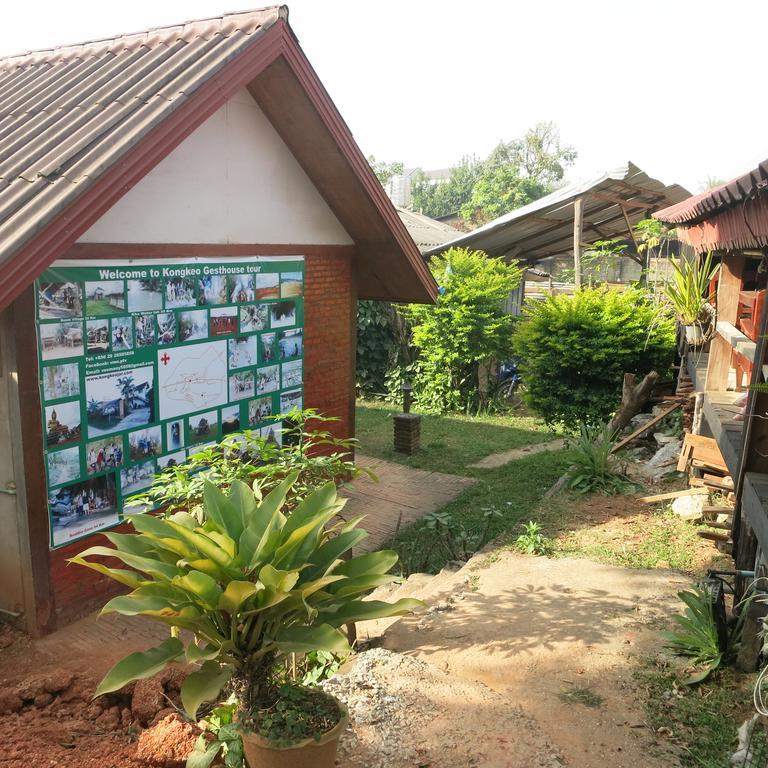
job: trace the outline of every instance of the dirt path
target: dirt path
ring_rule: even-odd
[[[529,557],[503,551],[474,560],[427,599],[432,608],[425,614],[401,620],[388,629],[383,638],[384,648],[412,655],[454,676],[483,683],[530,716],[573,768],[668,768],[676,762],[644,724],[642,708],[633,679],[634,655],[652,654],[660,648],[659,629],[667,624],[669,615],[677,609],[676,592],[691,582],[675,571],[622,569],[585,560]]]
[[[566,441],[562,439],[527,446],[489,455],[479,461],[469,465],[470,468],[481,469],[493,469],[504,465],[512,461],[524,458],[528,456],[542,452],[559,450],[563,448]]]

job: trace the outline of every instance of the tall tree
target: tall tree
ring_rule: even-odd
[[[474,186],[482,171],[483,165],[476,156],[464,156],[456,167],[452,168],[448,180],[439,182],[432,181],[420,168],[413,175],[411,181],[411,206],[413,210],[418,211],[428,216],[435,217],[458,213],[461,208],[471,197]]]
[[[366,159],[382,185],[384,186],[395,176],[404,173],[404,164],[401,162],[389,162],[376,160],[375,156],[371,155]]]

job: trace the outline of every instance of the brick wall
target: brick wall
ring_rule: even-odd
[[[354,384],[356,329],[356,296],[352,260],[349,254],[335,254],[331,252],[307,257],[305,268],[305,346],[304,367],[305,387],[304,406],[318,409],[323,414],[340,418],[339,422],[329,425],[328,429],[340,437],[354,437]]]
[[[277,254],[279,249],[290,254],[305,254],[304,361],[304,405],[340,419],[327,427],[341,438],[354,436],[354,380],[356,329],[356,288],[350,248],[292,246],[279,248],[272,247],[264,250],[255,247],[243,248],[243,255],[256,253]],[[102,607],[110,597],[125,591],[121,585],[81,566],[68,564],[67,559],[92,545],[108,545],[103,536],[96,535],[50,552],[50,580],[55,616],[48,630],[59,627]],[[222,254],[223,248],[219,247],[218,255],[241,255],[237,252]],[[105,560],[111,566],[119,565],[113,560]]]

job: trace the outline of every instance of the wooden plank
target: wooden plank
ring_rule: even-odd
[[[705,521],[705,525],[711,528],[730,531],[731,526],[731,522],[720,522],[712,520],[713,521]]]
[[[730,542],[731,540],[730,533],[712,530],[700,530],[702,529],[696,531],[697,535],[702,538],[715,541],[724,542]]]
[[[688,434],[686,438],[682,447],[678,463],[676,468],[678,472],[687,472],[688,463],[690,460],[694,449],[694,445],[687,441]]]
[[[745,259],[744,254],[734,253],[723,259],[718,282],[717,309],[719,321],[725,321],[735,325],[737,320],[739,295],[742,287],[742,274],[744,269]],[[724,338],[717,333],[710,343],[709,362],[705,387],[706,391],[725,391],[728,383],[728,375],[731,365],[731,344]]]
[[[705,505],[702,510],[704,514],[725,514],[732,515],[734,511],[734,507],[729,507],[713,505]]]
[[[695,487],[676,491],[638,498],[638,501],[645,503],[653,503],[659,501],[667,500],[686,496],[705,495],[709,493],[709,490],[703,487]]]
[[[624,447],[635,439],[641,434],[662,420],[668,415],[683,405],[683,401],[678,401],[664,410],[659,414],[641,426],[630,435],[613,446],[610,453],[614,453]]]

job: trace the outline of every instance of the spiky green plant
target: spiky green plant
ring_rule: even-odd
[[[596,492],[613,495],[627,491],[632,487],[632,483],[621,472],[618,461],[613,453],[615,435],[607,425],[591,428],[582,422],[579,437],[566,453],[572,464],[567,473],[567,487],[580,493],[589,493]]]
[[[114,547],[93,546],[70,560],[106,575],[131,588],[131,593],[111,599],[101,612],[145,616],[186,632],[149,650],[129,655],[109,671],[97,688],[97,695],[117,690],[133,680],[150,677],[177,660],[201,665],[185,679],[181,691],[182,705],[193,718],[203,703],[218,701],[225,685],[236,695],[240,710],[258,727],[258,711],[277,702],[276,664],[287,654],[316,651],[349,652],[342,626],[351,622],[406,613],[422,603],[406,598],[393,603],[361,599],[377,587],[395,579],[389,572],[398,560],[395,552],[382,551],[341,559],[368,534],[356,527],[361,518],[346,522],[334,522],[346,501],[338,498],[335,483],[329,482],[305,497],[288,516],[281,511],[299,472],[292,472],[265,497],[238,479],[233,480],[227,497],[209,481],[203,489],[202,521],[182,510],[166,518],[138,514],[127,517],[136,532],[104,534]],[[117,559],[128,568],[107,567],[102,558]]]
[[[709,285],[720,269],[720,264],[712,265],[712,254],[710,251],[703,260],[696,258],[690,261],[672,258],[673,279],[664,286],[664,294],[671,305],[681,324],[687,326],[702,325],[706,319],[704,307],[708,297]]]
[[[690,659],[692,665],[699,670],[685,681],[689,684],[699,683],[705,679],[722,663],[724,652],[720,645],[711,596],[708,590],[700,585],[691,590],[678,592],[678,598],[687,606],[682,614],[676,614],[672,618],[677,625],[676,630],[663,633],[667,648],[676,654]]]

